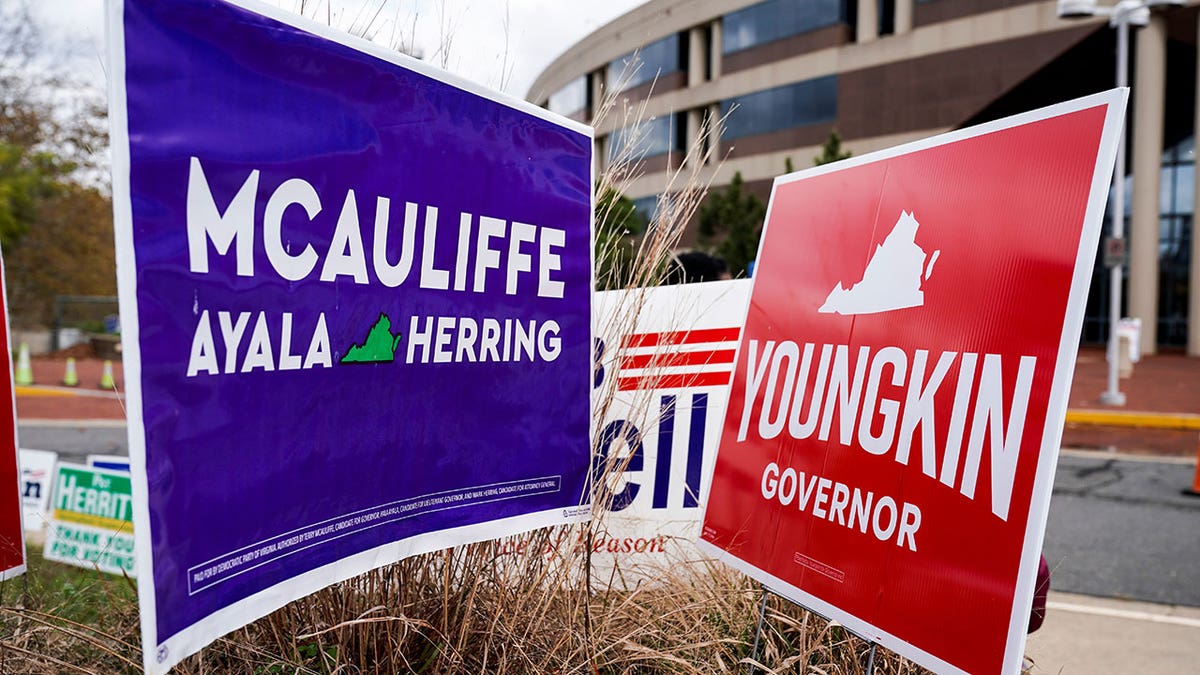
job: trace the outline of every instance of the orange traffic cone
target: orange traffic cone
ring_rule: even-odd
[[[1197,452],[1197,465],[1194,476],[1193,483],[1190,489],[1183,490],[1184,495],[1196,496],[1200,497],[1200,441],[1198,441]]]

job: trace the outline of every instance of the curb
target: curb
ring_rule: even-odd
[[[1121,461],[1192,466],[1196,466],[1198,462],[1197,456],[1178,456],[1158,454],[1142,454],[1096,449],[1072,447],[1061,447],[1059,454],[1060,459],[1064,457],[1072,457],[1081,459],[1100,460],[1116,460]]]
[[[120,393],[112,391],[73,388],[48,385],[18,385],[14,387],[14,392],[17,397],[85,397],[118,399],[122,397]]]
[[[1047,609],[1056,611],[1162,624],[1167,624],[1200,629],[1200,608],[1186,605],[1178,605],[1111,597],[1095,596],[1063,591],[1050,590],[1048,595]]]
[[[125,419],[102,418],[81,418],[63,419],[30,418],[26,419],[18,419],[18,426],[30,428],[72,428],[76,429],[88,427],[95,428],[124,428],[128,425]]]
[[[17,385],[14,390],[16,396],[43,397],[68,397],[75,396],[76,392],[72,391],[40,386]]]
[[[1066,423],[1119,427],[1168,429],[1177,430],[1193,430],[1200,431],[1200,415],[1184,413],[1162,413],[1131,411],[1114,411],[1083,409],[1079,410],[1067,410]]]

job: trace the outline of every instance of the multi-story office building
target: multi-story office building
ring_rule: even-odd
[[[749,189],[766,199],[773,176],[783,173],[789,157],[796,168],[807,167],[835,128],[849,151],[860,154],[1114,87],[1116,36],[1104,18],[1063,20],[1054,0],[650,0],[584,38],[554,61],[531,86],[530,100],[597,127],[600,162],[626,141],[621,114],[593,120],[604,96],[620,85],[628,101],[646,101],[647,126],[638,149],[645,153],[645,174],[634,181],[627,195],[648,211],[663,197],[668,175],[707,120],[729,113],[717,149],[722,160],[706,167],[719,187],[740,171]],[[1192,261],[1200,258],[1200,244],[1193,235],[1196,190],[1197,42],[1200,0],[1190,0],[1185,7],[1153,7],[1148,25],[1132,30],[1129,73],[1132,86],[1126,170],[1126,224],[1131,256],[1126,271],[1125,314],[1143,319],[1143,351],[1183,347],[1200,356],[1200,273],[1191,272]],[[1084,341],[1101,342],[1108,335],[1109,274],[1098,262],[1089,298]],[[622,82],[621,74],[635,53],[641,68]]]

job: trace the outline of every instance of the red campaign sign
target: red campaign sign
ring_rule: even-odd
[[[0,258],[0,298],[3,302],[3,319],[0,323],[0,351],[8,367],[0,377],[0,485],[8,484],[9,488],[0,490],[0,581],[20,575],[26,570],[26,556],[22,523],[22,509],[20,471],[18,460],[18,445],[16,437],[16,416],[6,292],[3,262]]]
[[[1018,671],[1086,298],[1126,96],[1125,90],[1114,91],[776,179],[704,521],[701,546],[791,599],[938,672],[1013,673]]]

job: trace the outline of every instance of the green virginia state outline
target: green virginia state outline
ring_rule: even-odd
[[[378,320],[371,328],[362,345],[353,344],[339,362],[340,364],[357,363],[389,363],[394,361],[394,355],[401,338],[400,334],[393,336],[390,331],[391,322],[388,316],[381,312]]]

